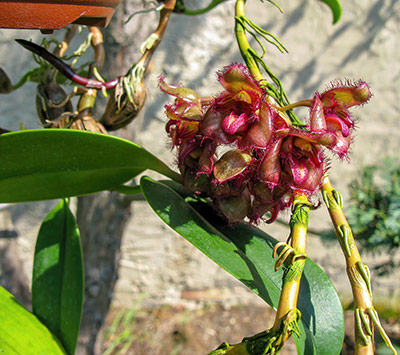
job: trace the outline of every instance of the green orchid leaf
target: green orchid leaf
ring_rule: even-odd
[[[240,224],[234,227],[229,227],[225,221],[217,217],[211,206],[203,201],[187,195],[180,184],[172,182],[157,182],[144,176],[141,180],[141,188],[146,199],[154,211],[164,222],[190,242],[215,262],[243,283],[270,305],[276,309],[278,303],[281,290],[283,271],[274,271],[275,261],[272,257],[272,251],[274,246],[278,241],[259,229]],[[300,325],[301,333],[300,338],[295,337],[298,353],[310,355],[337,355],[341,351],[344,335],[344,321],[342,307],[335,289],[328,277],[315,263],[307,259],[301,284],[298,306],[302,315],[302,321]]]
[[[7,354],[24,355],[29,354],[46,355],[50,354],[55,355],[67,354],[60,342],[45,325],[43,325],[37,317],[26,309],[16,300],[14,296],[2,287],[0,287],[0,353],[5,355]]]
[[[32,302],[33,312],[63,343],[69,354],[74,354],[79,331],[82,312],[84,292],[84,278],[82,250],[79,229],[66,201],[62,200],[47,216],[44,220],[39,231],[35,250],[32,283]]]
[[[68,129],[42,129],[7,133],[0,135],[0,202],[19,202],[52,199],[89,194],[117,187],[136,176],[147,169],[152,169],[173,179],[178,179],[178,175],[168,168],[164,163],[144,149],[137,145],[126,140],[107,135]]]
[[[333,16],[333,24],[336,24],[339,20],[340,19],[342,10],[341,9],[341,5],[339,0],[319,0],[322,2],[328,5],[330,8],[332,12]]]

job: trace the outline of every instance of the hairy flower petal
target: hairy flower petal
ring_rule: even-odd
[[[351,137],[350,136],[344,137],[342,133],[339,131],[335,131],[335,136],[336,140],[334,145],[328,148],[330,149],[337,154],[340,158],[344,158],[347,157],[347,152],[348,152],[351,141]]]
[[[198,175],[196,171],[192,169],[187,169],[184,174],[184,176],[183,180],[185,188],[189,191],[197,193],[206,193],[209,191],[210,185],[210,179],[207,175],[201,174],[203,175]]]
[[[191,89],[187,88],[169,85],[165,82],[164,77],[160,76],[162,77],[159,77],[159,86],[162,91],[172,96],[173,96],[189,101],[197,103],[200,103],[200,95],[195,91]]]
[[[334,84],[334,87],[328,90],[321,94],[321,101],[323,102],[324,108],[330,108],[336,106],[347,108],[358,105],[362,105],[368,101],[372,95],[368,84],[364,81],[360,81],[356,83],[350,83],[348,82],[344,84],[340,82]]]
[[[260,96],[263,94],[263,91],[256,81],[253,79],[248,70],[247,67],[242,64],[235,63],[225,68],[222,72],[218,72],[218,77],[221,84],[225,89],[234,93],[238,93],[244,90],[248,91],[246,92],[252,91],[256,93]]]
[[[200,173],[204,173],[208,175],[212,173],[214,166],[214,155],[216,146],[215,146],[214,142],[210,141],[207,141],[203,143],[203,149],[202,153],[199,158],[198,165],[199,174]]]

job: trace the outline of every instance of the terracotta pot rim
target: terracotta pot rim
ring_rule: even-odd
[[[116,7],[122,0],[7,0],[5,1],[1,1],[0,3],[4,2],[5,3],[38,4],[43,4],[64,5],[69,5],[73,6],[77,5],[88,6],[99,6]]]
[[[7,0],[5,1],[0,1],[0,28],[25,29],[33,29],[50,30],[59,29],[66,26],[71,23],[93,26],[106,27],[113,14],[115,8],[122,0]]]

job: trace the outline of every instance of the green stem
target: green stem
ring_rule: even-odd
[[[246,35],[246,31],[245,2],[247,0],[236,0],[235,11],[235,33],[240,52],[251,74],[255,80],[259,82],[261,86],[267,90],[269,96],[271,96],[281,107],[289,104],[288,99],[279,80],[272,72],[260,57],[255,50],[251,47]],[[293,124],[300,126],[304,125],[292,111],[289,108],[286,113]],[[279,90],[278,90],[271,84],[266,81],[263,77],[260,70],[260,64],[266,72],[274,83],[275,83]],[[280,44],[279,40],[277,43]]]
[[[178,184],[182,184],[182,176],[171,169],[164,163],[160,161],[160,164],[158,168],[153,170],[156,171],[160,173],[174,181],[180,183]]]
[[[292,109],[298,107],[311,107],[311,102],[313,101],[309,99],[305,99],[285,106],[280,107],[276,107],[277,110],[284,112]]]
[[[274,249],[274,254],[281,246],[286,245],[276,263],[280,263],[279,259],[283,259],[282,263],[291,256],[290,265],[284,275],[281,295],[274,324],[270,330],[262,332],[253,336],[243,339],[241,343],[231,345],[227,343],[222,344],[208,355],[252,355],[277,354],[281,349],[293,332],[299,333],[298,323],[301,316],[300,312],[297,308],[297,303],[300,286],[300,282],[305,264],[306,241],[310,204],[307,197],[304,193],[296,193],[294,201],[290,225],[291,229],[291,233],[289,238],[291,242],[290,246],[283,243],[278,243]]]
[[[291,264],[288,268],[284,275],[282,290],[274,324],[271,331],[275,333],[280,332],[281,328],[286,330],[282,332],[278,349],[282,348],[285,342],[297,328],[297,323],[292,327],[283,328],[282,324],[286,322],[288,315],[294,316],[297,311],[297,305],[300,283],[306,259],[306,246],[310,204],[307,197],[304,193],[296,193],[292,213],[290,224],[291,229],[291,233],[289,238],[291,250],[293,251]],[[285,254],[289,256],[291,252]]]
[[[185,9],[183,12],[183,14],[191,16],[194,16],[203,14],[211,10],[215,7],[222,3],[223,2],[228,0],[213,0],[209,5],[204,8],[195,10],[189,10],[185,8]]]
[[[332,222],[346,261],[346,269],[352,289],[354,301],[355,319],[355,355],[374,355],[374,341],[373,328],[375,324],[386,344],[392,351],[395,355],[397,353],[381,325],[373,304],[369,271],[362,261],[349,224],[342,210],[343,205],[342,198],[339,192],[333,189],[327,174],[322,181],[322,194]]]
[[[246,30],[242,22],[237,19],[245,17],[245,13],[244,9],[245,5],[245,0],[237,0],[235,8],[235,16],[236,20],[235,29],[236,36],[239,48],[242,56],[245,61],[248,68],[254,79],[260,82],[264,80],[253,54],[253,49],[251,48],[246,35]]]

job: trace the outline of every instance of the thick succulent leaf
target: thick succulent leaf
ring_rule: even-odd
[[[0,202],[17,202],[43,200],[83,195],[114,188],[133,178],[146,169],[151,169],[172,178],[176,178],[176,174],[157,158],[139,146],[126,140],[107,135],[66,129],[43,129],[39,130],[30,130],[0,134]]]
[[[275,261],[272,257],[272,249],[278,241],[257,228],[251,228],[244,224],[240,224],[233,228],[228,226],[225,221],[216,216],[211,206],[205,202],[188,196],[180,185],[172,182],[157,182],[144,176],[141,180],[141,187],[147,201],[159,217],[178,233],[184,237],[215,262],[242,282],[257,294],[266,302],[276,309],[278,304],[282,280],[282,269],[275,273],[274,268]],[[344,334],[344,323],[342,307],[335,289],[327,276],[315,263],[307,259],[301,284],[299,299],[299,306],[302,316],[300,339],[295,337],[299,354],[316,355],[337,355],[341,350]],[[247,336],[251,334],[242,334]]]
[[[13,295],[0,286],[0,353],[8,354],[23,355],[29,354],[44,355],[53,354],[51,355],[67,354],[60,342],[52,332],[41,323],[38,318],[26,309],[17,301]]]
[[[63,343],[69,354],[74,354],[79,331],[82,312],[84,292],[84,279],[82,249],[78,227],[66,201],[62,200],[45,218],[39,231],[35,250],[32,283],[32,302],[33,312]]]
[[[333,24],[337,23],[339,20],[341,16],[341,5],[339,0],[319,0],[322,2],[328,5],[330,8],[332,12],[333,16]]]

